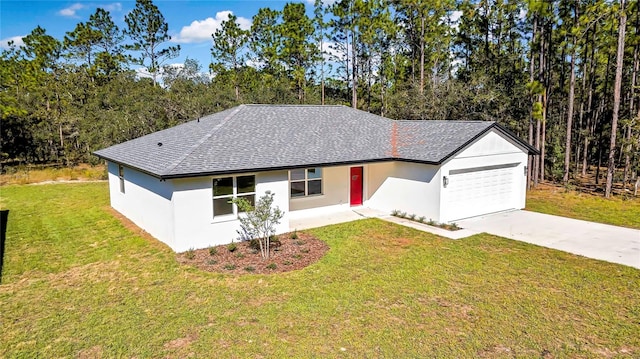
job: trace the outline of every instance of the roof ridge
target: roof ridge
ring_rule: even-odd
[[[325,105],[315,104],[259,104],[253,103],[255,104],[244,104],[240,106],[262,107],[346,107],[348,106],[336,104]]]
[[[196,150],[219,129],[225,124],[233,117],[246,107],[243,103],[235,108],[231,113],[221,120],[220,123],[215,126],[210,130],[199,140],[194,143],[188,151],[184,153],[181,157],[176,160],[169,165],[166,170],[166,174],[168,174],[177,167],[188,157]],[[195,121],[199,121],[199,119]]]
[[[468,123],[497,123],[497,121],[493,120],[457,120],[453,119],[437,120],[426,119],[416,120],[402,119],[394,120],[394,121],[403,122],[408,122],[412,123],[419,122],[455,122],[459,123],[463,122]]]

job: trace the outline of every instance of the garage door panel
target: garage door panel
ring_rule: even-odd
[[[449,205],[452,211],[452,217],[458,219],[466,218],[480,215],[514,208],[514,176],[518,163],[500,165],[449,170],[449,183],[447,187]]]

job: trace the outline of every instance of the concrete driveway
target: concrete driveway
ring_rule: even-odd
[[[456,223],[463,228],[479,232],[484,232],[512,239],[560,250],[587,257],[622,264],[640,269],[640,230],[631,229],[550,215],[520,210],[505,212],[458,221]]]

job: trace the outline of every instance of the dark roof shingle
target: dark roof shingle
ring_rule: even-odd
[[[96,155],[102,158],[136,168],[160,178],[184,177],[199,175],[300,167],[338,163],[353,163],[394,159],[433,163],[440,163],[467,143],[494,126],[495,122],[471,121],[396,121],[344,106],[282,105],[241,105],[236,107],[97,151]]]

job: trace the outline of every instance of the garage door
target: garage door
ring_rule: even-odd
[[[515,208],[516,198],[514,179],[516,178],[515,173],[518,163],[510,163],[510,164],[450,170],[448,179],[449,183],[445,189],[448,193],[448,207],[451,212],[450,218],[461,219]]]

